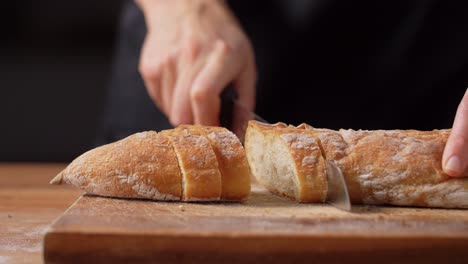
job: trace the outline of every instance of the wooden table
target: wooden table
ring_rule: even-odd
[[[307,239],[307,234],[312,235],[330,231],[337,232],[341,230],[353,233],[359,228],[380,230],[389,224],[395,227],[392,234],[383,236],[383,243],[379,236],[361,235],[354,249],[359,248],[353,257],[362,263],[362,256],[384,256],[393,251],[400,259],[425,259],[417,263],[431,263],[427,259],[443,262],[456,255],[457,260],[450,263],[467,263],[468,254],[464,254],[467,243],[467,223],[465,211],[435,210],[425,209],[357,206],[352,214],[342,212],[325,205],[311,205],[299,204],[260,192],[255,192],[247,204],[185,204],[181,207],[176,203],[164,203],[85,196],[62,218],[62,226],[83,233],[90,231],[89,227],[104,227],[107,233],[118,229],[120,234],[127,235],[139,238],[142,227],[149,223],[150,232],[144,230],[146,235],[160,232],[159,224],[164,223],[166,227],[175,226],[179,232],[170,234],[189,235],[193,233],[214,234],[221,229],[232,229],[234,224],[243,226],[229,233],[231,238],[242,236],[249,240],[252,236],[248,235],[252,228],[260,226],[254,234],[261,235],[267,238],[278,235],[284,237],[282,233],[289,230],[292,235],[303,234],[298,238]],[[0,164],[0,263],[41,263],[43,259],[42,248],[44,235],[52,223],[56,219],[80,196],[81,192],[69,186],[50,186],[48,181],[66,166],[62,164]],[[312,244],[291,240],[278,240],[274,243],[267,239],[262,243],[272,249],[283,243],[286,249],[291,248],[290,241],[303,246],[293,249],[302,252],[319,253],[323,250],[340,251],[348,249],[335,243],[334,239],[341,239],[343,245],[350,245],[340,236],[327,236]],[[122,239],[116,240],[115,236],[101,245],[104,259],[108,257],[107,251],[112,250],[128,249],[133,240]],[[210,243],[224,253],[238,254],[231,249],[255,249],[255,244],[238,245],[231,248],[225,247],[209,237],[201,242]],[[178,253],[190,253],[175,239],[172,244],[167,244],[165,239],[163,248],[179,248]],[[190,219],[200,223],[197,229],[192,229],[183,221],[174,221],[174,214],[178,216],[178,220]],[[153,244],[145,242],[148,246],[147,252],[155,254],[154,247],[161,241],[161,236],[152,237]],[[272,223],[283,228],[271,232],[266,232],[265,223]],[[106,207],[96,206],[86,207],[86,202],[99,203],[105,200]],[[89,250],[88,241],[75,248],[79,251]],[[75,235],[70,237],[68,243],[86,240]],[[389,247],[394,249],[396,244],[397,250],[380,252],[373,249]],[[94,218],[96,210],[109,217]],[[223,217],[232,225],[221,225]],[[414,252],[414,247],[426,255],[421,256]],[[111,218],[116,214],[122,214],[126,217]],[[372,225],[354,225],[363,221]],[[390,262],[380,257],[378,263]],[[111,221],[113,225],[110,229],[105,221]],[[378,242],[374,245],[367,242],[373,239]],[[61,225],[55,225],[56,235]],[[363,242],[367,243],[368,248],[362,248]],[[121,211],[111,210],[113,205]],[[344,221],[346,217],[352,217],[351,221]],[[136,220],[140,221],[139,225],[132,225]],[[411,234],[416,234],[415,240],[410,238]],[[431,236],[439,239],[433,240],[426,238]],[[154,222],[155,211],[159,215]],[[454,235],[453,230],[461,230]],[[437,235],[447,233],[447,237]],[[190,239],[182,242],[190,244]],[[241,243],[237,239],[231,243]],[[120,247],[107,247],[112,244]],[[327,230],[326,223],[332,230]],[[319,216],[310,219],[311,215]],[[79,227],[73,224],[79,222]],[[95,235],[105,234],[101,232]]]
[[[52,186],[48,184],[49,180],[64,168],[66,164],[16,163],[0,163],[0,264],[7,263],[42,263],[42,243],[43,237],[47,229],[55,219],[63,213],[79,196],[81,192],[69,186]]]

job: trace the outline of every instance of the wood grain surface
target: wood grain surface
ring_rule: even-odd
[[[43,263],[42,250],[42,245],[43,237],[51,223],[65,211],[79,196],[81,192],[69,186],[52,186],[48,184],[49,180],[66,166],[65,164],[17,163],[0,163],[0,263]]]
[[[186,203],[115,199],[84,195],[53,226],[45,237],[45,260],[51,263],[126,263],[130,262],[185,263],[312,263],[353,263],[430,263],[437,262],[468,263],[468,210],[456,210],[362,206],[355,206],[352,213],[340,211],[325,204],[300,204],[270,194],[258,186],[254,186],[250,199],[245,203]]]

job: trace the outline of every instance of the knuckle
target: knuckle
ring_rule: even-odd
[[[178,56],[179,56],[180,52],[180,50],[178,49],[173,49],[167,54],[167,58],[166,62],[169,64],[174,63],[176,61]]]
[[[218,50],[221,55],[226,55],[230,54],[233,50],[234,48],[228,43],[225,40],[219,39],[215,41],[215,46],[216,50]]]
[[[172,55],[171,57],[171,53],[167,53],[162,59],[159,64],[159,73],[161,76],[164,72],[164,69],[170,66],[170,65],[174,59]]]
[[[141,63],[139,67],[139,71],[141,75],[142,75],[144,79],[156,79],[160,77],[162,69],[162,67],[161,63]]]
[[[192,32],[188,32],[184,34],[183,38],[185,46],[194,45],[196,45],[198,42],[198,38],[197,38],[195,33]]]
[[[210,96],[210,91],[206,85],[196,85],[190,92],[190,97],[193,102],[197,103],[201,103],[207,101]]]
[[[187,37],[182,46],[182,48],[186,54],[187,53],[191,58],[193,58],[198,55],[199,52],[201,47],[201,44],[198,39],[192,36],[188,36],[190,37]]]

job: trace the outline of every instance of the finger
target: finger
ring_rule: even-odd
[[[140,67],[140,73],[144,82],[148,94],[157,107],[158,107],[162,110],[164,106],[163,106],[161,98],[161,87],[162,65],[157,63],[151,64],[146,63],[145,65]]]
[[[152,44],[153,42],[151,36],[146,36],[142,49],[141,53],[141,57],[139,62],[138,69],[141,76],[144,82],[145,87],[150,97],[155,104],[160,108],[162,108],[161,95],[160,90],[161,86],[160,81],[162,73],[162,61],[158,58],[160,58],[159,54]]]
[[[161,102],[164,113],[169,116],[171,108],[173,95],[175,88],[175,82],[176,74],[175,65],[176,53],[174,52],[170,54],[166,60],[163,70],[161,81]]]
[[[190,92],[194,78],[200,70],[203,60],[201,59],[196,59],[198,55],[198,47],[194,46],[185,47],[177,66],[177,78],[171,102],[170,121],[174,127],[183,124],[193,124],[193,116],[190,98]]]
[[[468,89],[467,89],[463,98],[457,110],[457,111],[451,133],[449,137],[444,151],[443,158],[443,168],[444,172],[451,176],[468,176],[468,174],[464,173],[467,169],[468,163]]]
[[[195,124],[219,126],[220,99],[220,95],[222,91],[232,80],[237,68],[232,58],[230,58],[230,51],[226,44],[222,40],[215,43],[213,52],[210,55],[206,64],[195,80],[191,92],[191,99],[193,116]]]
[[[255,62],[252,55],[252,57],[247,64],[247,65],[241,73],[239,77],[235,80],[234,84],[234,88],[238,95],[238,101],[246,108],[250,111],[254,111],[255,105],[255,99],[256,91],[255,87],[256,81],[256,67]]]
[[[237,111],[233,113],[232,129],[238,137],[242,140],[243,138],[246,127],[247,121],[254,118],[254,116],[246,113],[244,109],[246,109],[251,112],[253,112],[255,108],[255,99],[256,91],[255,87],[256,83],[256,67],[255,62],[252,55],[251,59],[239,77],[234,83],[234,88],[238,95],[238,103],[242,105],[242,110],[237,107]]]
[[[172,98],[171,108],[170,121],[172,125],[177,126],[183,124],[193,124],[193,116],[191,108],[190,95],[190,84],[193,77],[194,73],[187,69],[180,74],[178,74],[178,80],[177,80]]]

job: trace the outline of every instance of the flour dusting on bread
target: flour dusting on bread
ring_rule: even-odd
[[[288,188],[305,189],[317,188],[317,185],[308,185],[305,181],[293,179],[308,179],[310,184],[315,179],[327,179],[318,177],[319,172],[313,171],[316,167],[318,155],[312,155],[303,151],[316,149],[320,151],[322,156],[334,162],[342,171],[346,181],[351,200],[355,203],[378,204],[456,208],[468,208],[468,178],[451,178],[443,172],[441,165],[442,155],[450,130],[419,131],[415,130],[362,130],[342,129],[338,131],[314,128],[306,124],[302,124],[298,127],[290,126],[286,128],[282,125],[264,125],[255,121],[251,121],[247,130],[246,141],[246,147],[247,155],[252,167],[254,176],[272,192],[304,202],[304,200],[287,192]],[[265,160],[265,157],[270,157],[279,151],[277,145],[284,141],[288,144],[287,149],[281,151],[283,156],[288,157],[292,152],[297,155],[296,159],[289,159],[287,164],[282,164],[276,160]],[[281,166],[281,175],[289,175],[292,181],[282,181],[280,186],[271,183],[280,181],[268,175],[279,170],[277,166]],[[298,165],[305,170],[299,173]],[[320,201],[317,199],[309,201]]]
[[[163,131],[159,133],[152,131],[137,133],[119,141],[90,150],[77,158],[51,182],[55,184],[66,183],[72,184],[91,194],[113,197],[150,199],[154,200],[175,201],[216,201],[225,196],[227,200],[236,201],[244,201],[250,191],[250,174],[244,150],[237,138],[231,136],[227,130],[216,134],[213,140],[222,142],[218,147],[223,156],[222,163],[223,167],[219,167],[217,158],[208,138],[203,131],[206,127],[196,126],[182,126],[175,129]],[[222,193],[221,180],[221,171],[225,170],[224,166],[233,166],[237,173],[227,175],[227,182],[235,186],[226,193]]]

